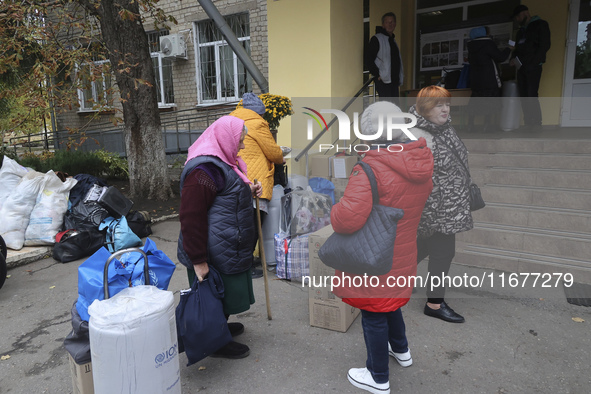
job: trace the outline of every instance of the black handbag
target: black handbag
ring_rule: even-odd
[[[232,340],[223,308],[222,299],[224,295],[224,286],[220,274],[209,264],[209,275],[200,283],[196,277],[190,291],[181,291],[180,301],[176,309],[176,318],[179,349],[179,353],[184,351],[187,356],[189,366],[208,356],[227,344]]]
[[[480,189],[472,180],[469,170],[466,166],[461,159],[459,155],[453,147],[447,144],[441,139],[439,139],[445,146],[449,148],[466,171],[468,175],[469,181],[469,194],[470,210],[475,211],[483,208],[486,206],[485,202],[482,197]]]
[[[274,185],[280,185],[285,188],[288,184],[288,172],[287,165],[284,163],[280,164],[274,164]]]
[[[404,215],[404,210],[380,205],[376,178],[370,166],[364,162],[358,162],[367,175],[372,189],[372,210],[366,222],[362,228],[353,234],[347,234],[333,233],[320,248],[318,254],[323,263],[338,270],[357,275],[385,275],[392,269],[397,223]]]

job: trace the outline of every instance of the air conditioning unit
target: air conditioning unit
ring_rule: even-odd
[[[160,50],[164,57],[169,57],[186,58],[187,54],[187,46],[183,35],[179,34],[172,34],[160,37]]]

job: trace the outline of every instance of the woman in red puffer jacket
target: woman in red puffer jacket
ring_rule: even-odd
[[[424,139],[402,142],[405,138],[401,130],[393,130],[392,140],[388,140],[385,131],[380,138],[365,143],[375,148],[364,154],[363,161],[370,165],[377,180],[380,204],[404,210],[404,216],[398,221],[392,268],[388,274],[365,280],[366,285],[359,287],[352,286],[336,288],[333,292],[350,305],[361,309],[364,334],[368,356],[366,367],[349,369],[348,378],[353,385],[371,392],[389,393],[389,382],[388,355],[392,356],[404,367],[412,365],[412,361],[405,332],[405,326],[400,308],[408,302],[413,288],[411,277],[416,276],[416,239],[417,229],[425,203],[432,189],[433,156]],[[368,177],[360,166],[356,166],[349,178],[349,182],[342,199],[331,210],[331,221],[335,232],[349,234],[363,227],[372,209],[372,194]],[[388,102],[379,102],[370,106],[364,111],[361,121],[361,133],[365,135],[376,135],[381,125],[387,125],[386,116],[401,112],[397,106]],[[388,150],[386,146],[399,143],[401,148]],[[347,278],[351,275],[337,271],[336,276]],[[393,123],[405,123],[401,117]],[[351,284],[358,284],[360,278],[355,282],[351,276]],[[381,116],[384,122],[378,122]]]

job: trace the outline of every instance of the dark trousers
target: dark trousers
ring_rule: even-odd
[[[427,295],[429,303],[438,304],[444,301],[445,287],[441,286],[435,287],[431,291],[432,277],[437,275],[443,281],[442,276],[448,275],[451,263],[455,255],[455,234],[448,235],[436,232],[431,237],[417,240],[417,264],[421,262],[425,257],[429,256],[428,270],[430,279],[427,285]]]
[[[405,332],[405,324],[400,308],[392,312],[370,312],[365,310],[361,310],[362,318],[362,325],[367,352],[367,356],[366,367],[371,373],[376,383],[385,383],[389,381],[389,362],[388,341],[395,353],[403,353],[408,351],[408,344]]]
[[[525,125],[530,126],[540,126],[542,122],[542,116],[538,96],[538,92],[542,71],[542,65],[527,69],[527,72],[522,65],[517,74],[517,81],[522,107]]]
[[[399,98],[399,88],[397,84],[391,83],[387,84],[379,80],[375,80],[375,88],[379,96],[380,100],[384,100],[391,101],[396,104],[396,100],[392,100],[391,98]]]
[[[255,207],[254,210],[254,215],[255,235],[253,247],[253,253],[254,253],[258,239],[258,229],[257,212]],[[260,212],[261,224],[261,228],[263,224],[267,215],[267,213],[261,210]],[[264,247],[262,245],[263,240],[260,240],[260,247]]]

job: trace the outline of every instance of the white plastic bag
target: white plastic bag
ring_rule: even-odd
[[[2,166],[0,169],[0,210],[8,197],[15,189],[20,182],[23,176],[26,175],[29,170],[6,156],[4,156]]]
[[[158,289],[153,286],[143,285],[124,289],[112,298],[100,301],[96,300],[89,306],[88,311],[90,315],[89,325],[90,343],[95,394],[139,393],[181,393],[179,361],[174,299],[172,292]]]
[[[303,190],[299,187],[281,198],[280,232],[288,234],[290,236],[305,234],[316,231],[330,224],[330,214],[332,206],[332,199],[327,195],[313,192],[308,185],[307,190]]]
[[[23,248],[25,237],[25,232],[29,223],[30,215],[35,205],[38,193],[42,188],[46,179],[43,174],[35,171],[29,171],[5,201],[0,212],[0,235],[3,237],[7,247],[11,249],[18,250]]]
[[[51,170],[45,174],[45,181],[44,186],[38,194],[36,202],[30,216],[30,220],[25,233],[24,246],[39,245],[53,245],[55,242],[55,236],[60,230],[68,205],[69,191],[76,185],[77,180],[73,178],[69,178],[64,182]]]

